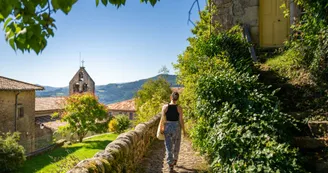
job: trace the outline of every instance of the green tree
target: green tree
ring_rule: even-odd
[[[113,132],[118,133],[118,134],[123,132],[127,129],[129,128],[130,124],[131,124],[129,119],[127,115],[117,115],[109,122],[108,129],[109,127],[109,131]]]
[[[84,94],[75,94],[67,98],[63,113],[62,114],[62,121],[67,122],[67,125],[62,127],[59,131],[64,132],[70,131],[73,134],[77,134],[80,142],[82,142],[83,139],[88,132],[103,132],[107,130],[106,126],[107,126],[108,117],[107,110],[106,106],[99,103],[97,98],[93,94],[88,93]]]
[[[24,146],[19,145],[18,142],[20,137],[18,132],[12,134],[10,133],[4,134],[2,137],[0,134],[0,172],[14,172],[18,170],[21,165],[22,167],[22,165],[26,159],[25,156],[25,151],[23,147]]]
[[[47,40],[50,36],[54,37],[54,29],[56,29],[55,20],[52,16],[59,10],[67,14],[70,12],[73,6],[78,0],[40,0],[36,1],[26,0],[0,0],[0,24],[4,22],[3,28],[5,32],[5,38],[6,40],[14,50],[28,51],[33,50],[38,54],[45,48],[47,44]],[[116,6],[118,8],[123,5],[125,5],[126,0],[101,0],[101,2],[105,7],[109,4]],[[154,6],[158,0],[139,0],[145,3],[149,3]],[[95,0],[96,6],[100,5],[99,4],[100,0]]]
[[[148,80],[137,93],[135,97],[136,108],[137,112],[136,122],[137,124],[143,122],[144,122],[150,119],[155,115],[159,113],[160,113],[162,106],[164,103],[168,103],[170,101],[170,97],[169,97],[171,93],[170,85],[165,78],[160,76],[158,79],[154,80]]]
[[[168,75],[169,74],[169,70],[165,65],[161,67],[158,73],[161,74]]]

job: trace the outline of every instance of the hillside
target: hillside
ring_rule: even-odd
[[[108,104],[112,103],[133,98],[134,94],[138,91],[145,82],[150,79],[157,79],[160,75],[151,78],[145,79],[144,79],[132,82],[122,83],[112,83],[105,85],[96,85],[96,94],[99,98],[100,103]],[[43,97],[62,96],[67,96],[68,94],[68,86],[66,87],[58,87],[44,86],[45,90],[41,91],[37,91],[36,94],[37,97]],[[174,75],[168,75],[167,78],[168,82],[170,83],[172,87],[174,87],[178,86],[176,83],[176,76]]]

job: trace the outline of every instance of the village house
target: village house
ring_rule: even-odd
[[[242,24],[249,26],[250,33],[253,43],[261,47],[278,47],[283,45],[284,41],[288,40],[291,31],[290,27],[297,19],[300,16],[301,12],[293,1],[294,0],[213,0],[216,13],[213,17],[213,21],[217,21],[221,25],[223,29],[228,29],[237,24]],[[289,13],[289,18],[285,17],[283,8],[281,8],[284,3]]]
[[[35,90],[43,90],[44,88],[40,86],[8,78],[0,76],[0,121],[1,125],[0,128],[0,132],[6,133],[7,132],[20,132],[20,144],[25,148],[27,153],[31,152],[35,150],[35,128],[34,124],[35,118]]]
[[[134,99],[129,99],[131,100],[127,100],[111,104],[108,105],[108,112],[110,116],[121,115],[125,115],[129,116],[129,119],[132,120],[135,118],[136,114],[135,101]]]
[[[64,105],[65,97],[39,97],[35,98],[35,128],[36,144],[35,148],[38,149],[46,147],[53,143],[53,133],[61,126],[66,125],[66,123],[65,122],[61,122],[58,118],[52,118],[52,115],[57,112],[61,112],[64,107]]]
[[[41,148],[48,146],[52,143],[54,138],[53,134],[59,127],[66,124],[58,119],[53,119],[52,116],[53,113],[62,111],[64,105],[65,97],[51,97],[35,98],[35,90],[43,90],[44,88],[40,86],[4,77],[0,76],[0,122],[2,125],[0,128],[0,132],[4,133],[9,132],[14,132],[16,131],[21,133],[20,144],[26,149],[26,153],[30,153]],[[70,94],[88,92],[95,93],[95,83],[82,65],[70,82],[69,88],[70,90]]]

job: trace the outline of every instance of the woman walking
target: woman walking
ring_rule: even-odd
[[[163,133],[165,137],[165,143],[167,159],[167,164],[169,165],[170,171],[173,171],[174,166],[177,162],[180,149],[181,135],[181,128],[183,131],[185,137],[186,134],[184,124],[182,108],[178,105],[177,106],[177,102],[179,98],[179,93],[177,92],[173,92],[170,97],[171,101],[170,103],[163,106],[162,111],[162,116],[166,118],[161,118],[161,133]],[[163,119],[167,119],[164,123]]]

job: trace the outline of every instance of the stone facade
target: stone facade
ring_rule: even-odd
[[[35,109],[35,90],[25,91],[0,91],[0,119],[1,123],[0,130],[2,132],[15,132],[15,121],[14,117],[15,113],[15,108],[16,96],[17,94],[17,100],[18,108],[23,108],[23,113],[19,115],[17,110],[16,123],[16,127],[17,131],[21,133],[20,144],[23,145],[27,153],[34,151],[35,147],[35,127],[34,123]]]
[[[107,146],[104,151],[101,151],[95,154],[93,158],[84,160],[77,164],[69,173],[84,173],[117,172],[121,172],[132,173],[141,159],[143,157],[152,141],[156,138],[156,134],[160,118],[159,114],[152,119],[148,122],[137,125],[135,129],[126,133],[119,135],[118,138],[109,144]]]
[[[45,127],[42,129],[41,129],[39,124],[35,124],[35,150],[38,150],[47,147],[52,144],[54,143],[53,133],[55,133],[49,128]]]
[[[80,68],[69,83],[69,93],[70,95],[76,93],[81,93],[86,92],[95,93],[95,83],[85,69],[85,67],[80,67]]]
[[[259,44],[260,38],[260,31],[259,27],[260,23],[260,0],[212,0],[216,12],[213,16],[213,22],[218,22],[222,27],[222,29],[226,30],[237,24],[246,24],[250,27],[250,31],[252,40],[254,44]],[[300,16],[300,11],[293,1],[294,0],[286,0],[289,6],[290,16],[289,24],[293,24],[296,19]]]
[[[256,43],[258,43],[259,39],[259,0],[213,0],[216,9],[216,13],[213,17],[213,20],[218,22],[222,27],[224,29],[229,29],[233,26],[237,24],[248,24],[250,27],[251,34],[252,40]]]
[[[135,101],[134,99],[129,99],[131,100],[127,100],[111,104],[107,105],[108,107],[108,112],[109,116],[113,116],[122,114],[128,116],[130,120],[133,120],[135,117],[136,116]]]

